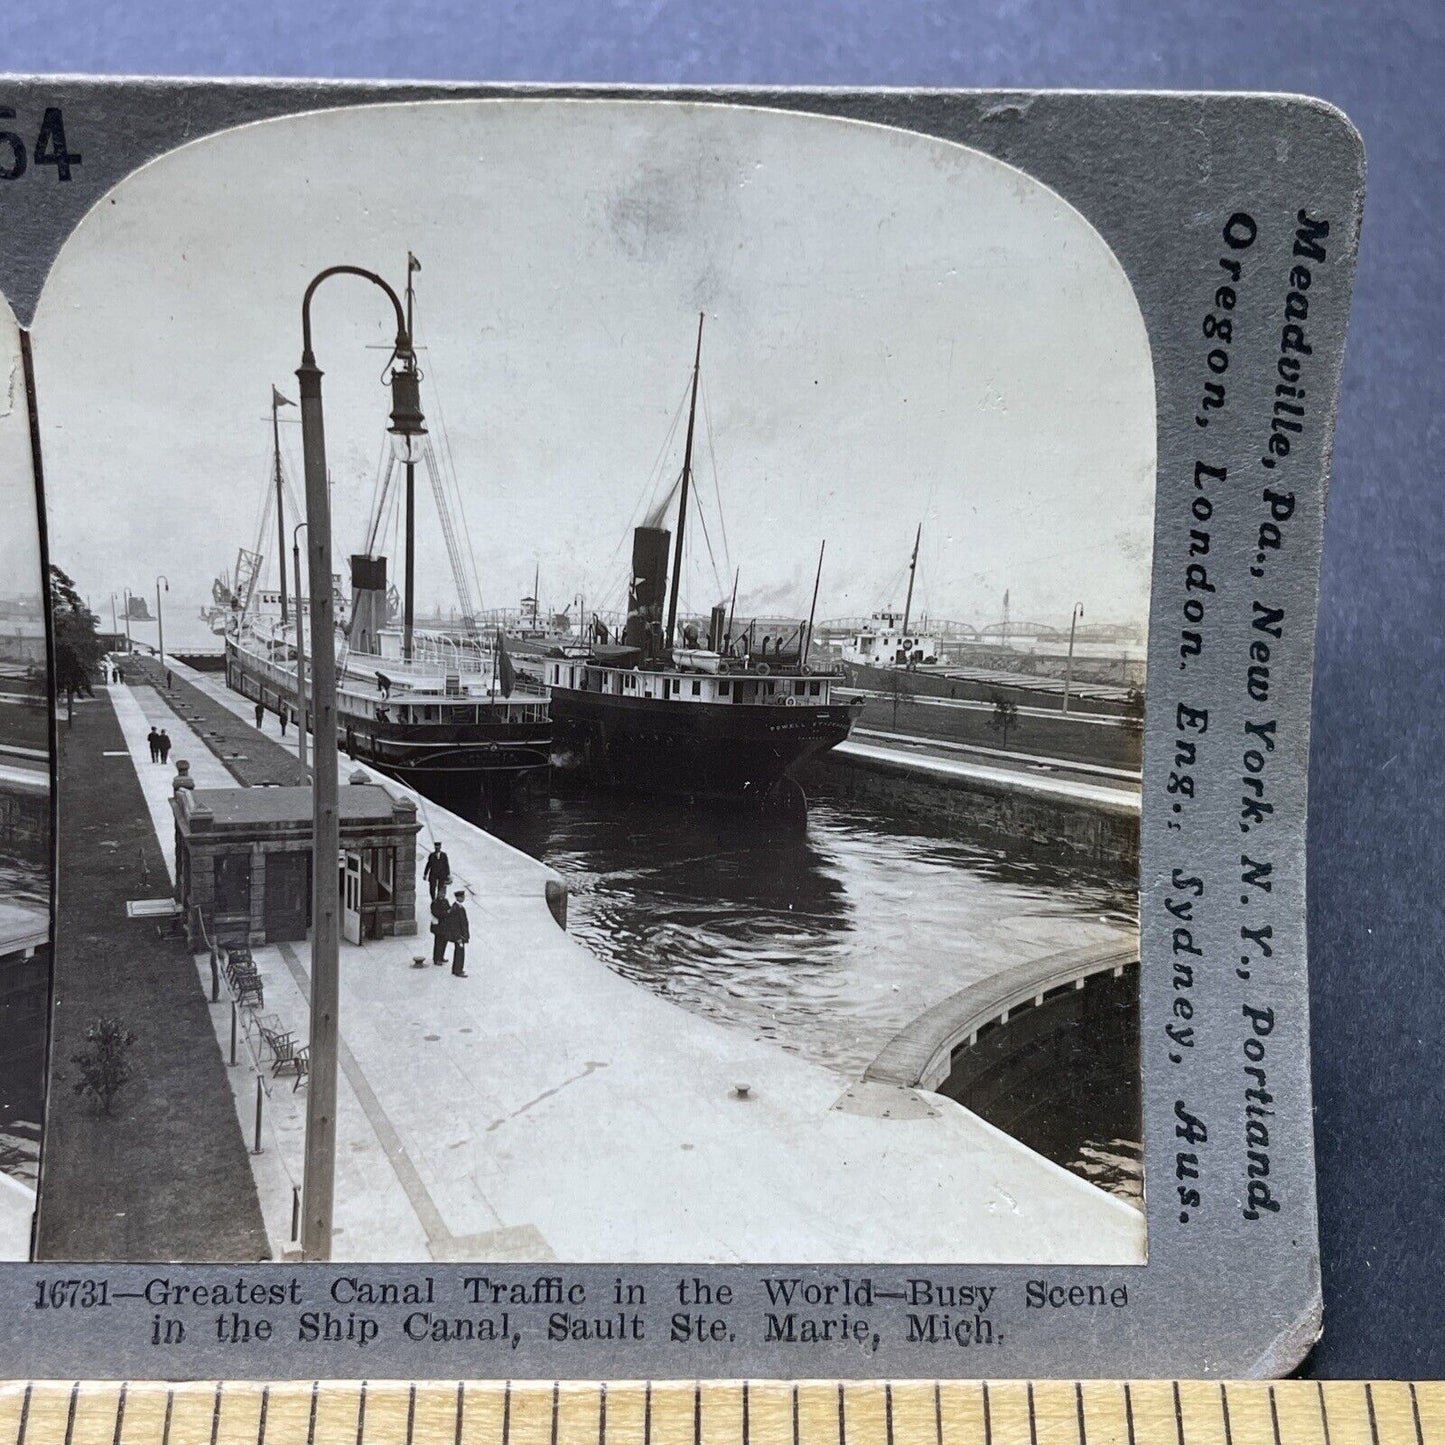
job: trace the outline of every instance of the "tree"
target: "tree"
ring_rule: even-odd
[[[989,720],[991,728],[1002,733],[1001,746],[1007,751],[1009,730],[1018,720],[1018,705],[1003,694],[996,692],[992,694],[993,710]]]
[[[104,655],[105,648],[98,634],[98,618],[85,606],[72,581],[59,567],[52,565],[49,570],[50,596],[55,662],[54,689],[57,696],[63,692],[67,702],[67,724],[73,723],[73,703],[76,693],[89,698],[93,694],[93,679]]]
[[[72,1062],[78,1066],[81,1076],[74,1086],[76,1094],[93,1096],[102,1115],[110,1115],[115,1097],[131,1078],[133,1071],[127,1056],[137,1037],[114,1018],[100,1018],[91,1023],[86,1030],[87,1050],[72,1056]]]

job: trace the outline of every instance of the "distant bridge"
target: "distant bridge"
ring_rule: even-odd
[[[963,620],[934,618],[925,615],[912,619],[911,630],[916,635],[933,636],[945,641],[1006,644],[1014,640],[1049,641],[1067,644],[1070,628],[1021,618],[978,625]],[[1143,629],[1128,623],[1080,623],[1075,632],[1076,642],[1103,643],[1143,643]],[[876,627],[876,619],[869,615],[826,619],[816,624],[815,633],[820,639],[833,641],[852,636],[868,627]]]

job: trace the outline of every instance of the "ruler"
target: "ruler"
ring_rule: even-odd
[[[13,1382],[0,1384],[0,1445],[1116,1445],[1445,1445],[1445,1383],[1351,1382],[1054,1381],[990,1382],[486,1382]]]

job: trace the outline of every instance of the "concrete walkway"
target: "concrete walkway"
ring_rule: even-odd
[[[1106,779],[1122,787],[1137,789],[1141,787],[1141,771],[1072,761],[1055,757],[1010,751],[999,748],[883,729],[854,726],[850,735],[853,739],[872,740],[884,745],[938,753],[944,756],[966,754],[1020,771],[1032,768],[1051,772]]]
[[[938,1095],[851,1079],[684,1010],[618,976],[559,929],[543,901],[549,870],[430,802],[418,852],[440,835],[470,896],[469,979],[411,962],[429,936],[343,947],[336,1258],[363,1259],[513,1259],[697,1261],[1136,1262],[1144,1257],[1144,1217]],[[278,1255],[289,1245],[290,1186],[299,1176],[303,1094],[284,1076],[266,1088],[263,1152],[254,1161],[269,1232]],[[267,987],[266,1008],[305,1038],[308,954],[303,945],[255,950]],[[231,1070],[242,1120],[255,1108],[255,1060]],[[148,794],[169,793],[169,775],[148,766],[142,726],[137,771]],[[218,700],[228,699],[222,679],[175,669]],[[219,1042],[228,1048],[229,1006],[212,1009]]]
[[[1062,719],[1095,727],[1118,729],[1127,726],[1128,719],[1117,715],[1096,713],[1073,709],[1066,713],[1060,708],[1016,704],[1017,716],[1054,720]],[[948,698],[925,693],[906,693],[907,705],[965,712],[994,713],[996,703],[986,699]],[[845,698],[859,696],[879,701],[892,702],[893,693],[875,688],[840,686],[834,689],[834,697]],[[1012,686],[1020,685],[1015,681]]]
[[[235,779],[187,724],[150,687],[134,688],[128,684],[111,684],[107,692],[140,781],[146,803],[173,886],[176,877],[174,816],[171,811],[172,781],[177,774],[177,761],[186,760],[198,788],[222,788],[235,786]],[[165,728],[173,742],[167,765],[150,761],[147,735],[151,728]]]
[[[992,789],[1032,794],[1045,799],[1085,804],[1103,811],[1138,817],[1141,810],[1140,795],[1123,788],[1060,778],[1044,773],[1035,773],[977,763],[954,757],[931,756],[899,747],[890,747],[850,738],[832,749],[829,755],[877,768],[926,776],[945,783],[989,785]]]

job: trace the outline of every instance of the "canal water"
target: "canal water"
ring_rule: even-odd
[[[540,797],[501,818],[476,819],[506,841],[555,868],[569,883],[569,931],[618,973],[683,1006],[845,1074],[859,1076],[892,1037],[925,1010],[963,987],[1018,963],[1065,949],[1134,937],[1138,901],[1131,885],[1090,877],[1071,865],[1013,858],[999,847],[822,793],[812,795],[806,833],[782,836],[741,815],[601,793]],[[1029,1144],[1047,1156],[1133,1202],[1140,1201],[1138,1029],[1125,1027],[1073,1039],[1056,1055],[1066,1063],[1031,1086]]]

